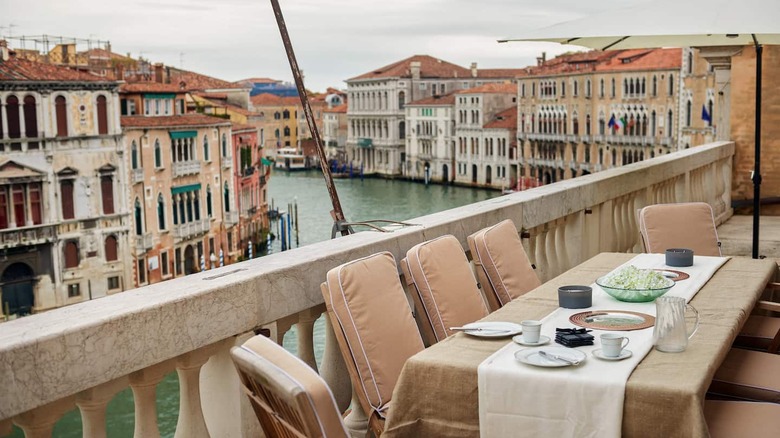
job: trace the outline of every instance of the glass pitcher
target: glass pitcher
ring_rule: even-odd
[[[697,310],[689,304],[686,304],[686,299],[679,297],[663,296],[656,299],[656,318],[653,335],[654,345],[657,350],[665,352],[681,352],[686,349],[688,341],[698,328],[699,322],[699,315]],[[690,308],[695,313],[696,319],[692,330],[689,334],[686,327],[685,316],[686,308]]]

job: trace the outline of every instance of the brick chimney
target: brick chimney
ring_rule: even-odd
[[[537,66],[543,66],[546,60],[546,52],[542,52],[542,53],[541,57],[537,57]]]
[[[6,40],[0,40],[0,62],[8,61],[10,57],[9,49],[8,48],[8,44]]]
[[[420,78],[421,62],[417,61],[413,61],[411,62],[410,63],[410,69],[411,75],[413,80],[419,80]]]
[[[476,62],[472,62],[470,66],[471,73],[472,77],[476,78],[478,75],[477,63]]]
[[[164,65],[161,63],[157,63],[155,64],[154,65],[154,81],[158,83],[164,83]]]

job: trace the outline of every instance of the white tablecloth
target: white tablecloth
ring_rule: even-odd
[[[526,347],[511,342],[481,363],[478,371],[480,437],[538,436],[561,437],[619,437],[621,433],[624,394],[626,381],[636,366],[652,348],[652,328],[620,332],[631,339],[628,348],[634,356],[621,361],[605,361],[593,357],[591,352],[600,346],[599,335],[605,331],[593,330],[596,345],[577,348],[588,356],[585,362],[576,367],[554,368],[538,368],[518,362],[514,357],[515,352]],[[678,282],[666,295],[684,297],[688,302],[729,258],[695,256],[693,267],[671,268],[664,265],[664,254],[639,254],[624,265],[632,264],[640,268],[662,268],[679,270],[690,274],[689,279]],[[617,301],[593,283],[593,306],[587,309],[558,309],[543,319],[541,334],[554,339],[556,327],[574,327],[568,317],[585,310],[627,310],[655,315],[655,303],[629,303]],[[547,346],[560,345],[553,342]]]

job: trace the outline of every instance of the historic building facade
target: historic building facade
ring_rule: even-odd
[[[263,157],[263,149],[258,146],[258,129],[253,126],[233,124],[232,130],[233,138],[233,159],[235,195],[235,204],[239,214],[239,226],[238,257],[248,258],[253,257],[264,247],[269,229],[267,189],[267,184],[271,168]]]
[[[132,211],[132,230],[135,241],[134,261],[136,286],[153,283],[233,262],[238,252],[238,233],[239,213],[236,206],[231,122],[220,118],[197,114],[159,116],[123,116],[121,122],[125,132],[125,145],[132,176],[129,204]]]
[[[409,103],[428,97],[445,95],[458,90],[472,88],[486,83],[511,81],[521,70],[478,70],[475,63],[469,69],[426,55],[416,55],[347,80],[348,90],[348,121],[347,158],[355,167],[362,168],[364,172],[390,177],[401,176],[408,167],[406,149],[408,130],[405,107]]]
[[[0,255],[0,285],[3,313],[26,314],[89,300],[132,288],[129,233],[131,222],[125,196],[128,188],[119,111],[118,83],[61,67],[19,59],[0,40]]]
[[[410,179],[426,182],[432,182],[446,183],[454,181],[456,169],[454,144],[455,126],[454,108],[455,94],[450,93],[443,96],[434,96],[422,99],[409,103],[406,107],[406,120],[411,129],[407,139],[406,154],[407,160],[402,173]]]
[[[704,104],[710,113],[717,111],[712,99],[705,99],[713,94],[714,75],[703,69],[698,75],[687,74],[683,64],[688,52],[678,49],[646,49],[642,50],[594,51],[561,56],[548,61],[541,58],[539,66],[528,68],[528,75],[518,80],[518,140],[521,146],[517,172],[521,178],[527,177],[545,184],[647,159],[708,141],[713,137],[705,134],[711,130],[695,128],[702,113],[696,111]]]

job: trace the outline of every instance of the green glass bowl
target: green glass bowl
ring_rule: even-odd
[[[626,289],[606,286],[603,284],[607,278],[602,277],[596,280],[596,284],[604,290],[609,295],[620,301],[629,302],[650,302],[663,295],[671,289],[675,283],[673,280],[666,278],[667,286],[655,289]]]

